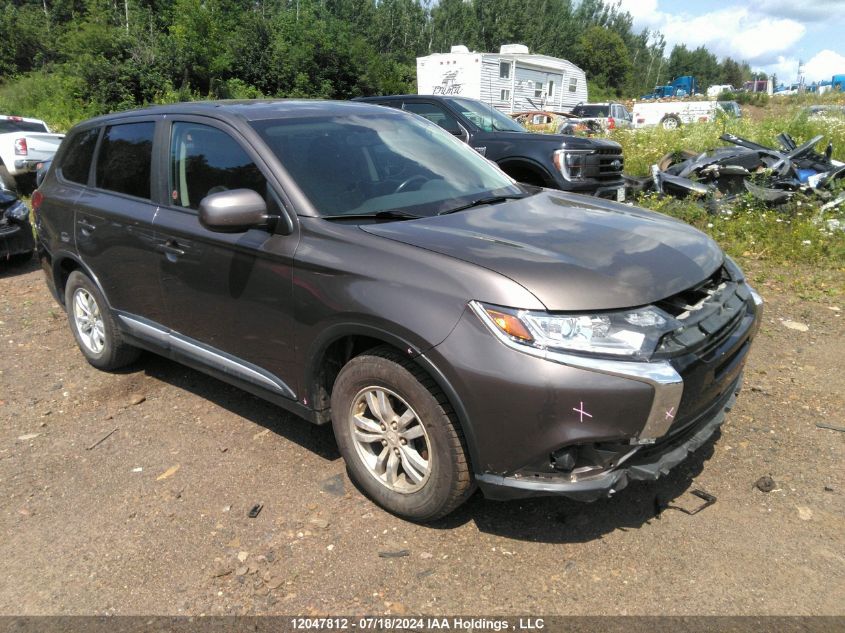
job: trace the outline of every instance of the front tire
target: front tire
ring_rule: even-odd
[[[390,512],[413,521],[431,521],[445,516],[464,502],[475,489],[463,435],[448,400],[423,370],[391,348],[384,347],[375,349],[353,359],[343,367],[334,384],[331,400],[334,433],[351,478],[375,502]]]
[[[110,371],[128,365],[138,358],[140,350],[125,343],[102,294],[89,277],[79,271],[73,271],[69,276],[65,289],[65,305],[71,330],[83,355],[91,365],[101,370]]]

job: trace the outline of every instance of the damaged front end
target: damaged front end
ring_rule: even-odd
[[[0,189],[0,262],[10,261],[15,262],[27,259],[32,255],[35,245],[32,229],[29,219],[29,207],[11,191]]]

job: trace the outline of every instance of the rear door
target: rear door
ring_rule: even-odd
[[[51,254],[55,255],[62,251],[73,251],[75,247],[75,204],[84,189],[88,187],[94,155],[101,130],[100,126],[77,131],[65,141],[61,156],[52,175],[47,178],[40,188],[44,197],[41,205],[35,217],[37,230],[42,243]]]
[[[293,397],[294,373],[294,326],[292,298],[292,264],[299,236],[296,228],[290,235],[259,228],[236,234],[216,233],[205,229],[198,220],[199,203],[205,196],[221,191],[244,188],[253,189],[264,197],[271,215],[285,214],[282,193],[259,156],[237,132],[225,123],[203,117],[183,116],[169,123],[162,179],[168,183],[167,204],[163,205],[156,219],[156,231],[162,253],[158,257],[157,267],[167,307],[166,325],[177,335],[177,345],[202,344],[190,349],[224,367],[226,371],[286,397]],[[290,221],[296,226],[293,214],[289,214]]]
[[[92,186],[85,188],[75,203],[75,239],[79,256],[96,277],[112,309],[158,321],[162,319],[164,311],[158,276],[158,258],[155,246],[152,224],[158,206],[152,197],[153,147],[158,122],[154,116],[105,125],[99,141],[93,168]]]

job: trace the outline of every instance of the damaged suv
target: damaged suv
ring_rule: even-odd
[[[656,479],[715,433],[740,386],[742,369],[760,320],[762,301],[714,241],[686,224],[655,213],[589,197],[519,184],[439,126],[409,113],[362,103],[270,101],[178,104],[110,115],[80,124],[69,133],[34,200],[41,261],[49,287],[68,313],[70,328],[84,356],[93,366],[109,371],[134,361],[142,348],[183,362],[271,401],[316,424],[331,423],[350,475],[375,502],[403,517],[423,521],[442,517],[457,507],[478,487],[491,499],[554,494],[589,500],[619,491],[631,479]]]

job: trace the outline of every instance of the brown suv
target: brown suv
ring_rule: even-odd
[[[69,132],[34,199],[41,262],[50,288],[64,308],[81,351],[92,365],[108,371],[134,361],[142,348],[183,362],[267,399],[317,424],[331,422],[351,477],[381,506],[413,520],[430,520],[452,511],[478,486],[492,498],[556,494],[589,500],[618,491],[631,479],[656,479],[714,433],[740,386],[742,367],[760,319],[762,302],[712,240],[685,224],[645,210],[572,194],[518,184],[475,151],[434,124],[416,115],[364,103],[292,102],[184,103],[112,115],[84,122]]]

